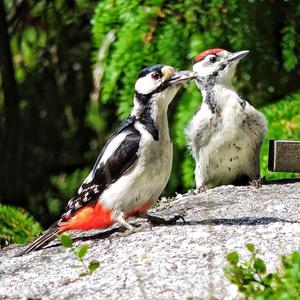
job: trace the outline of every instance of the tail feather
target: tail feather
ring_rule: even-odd
[[[77,211],[66,218],[64,214],[61,219],[55,223],[38,238],[34,241],[24,250],[16,256],[21,256],[40,249],[54,239],[56,235],[71,230],[89,230],[93,229],[106,228],[113,224],[114,222],[111,215],[111,210],[107,209],[101,204],[97,200],[96,204],[89,204],[82,207]]]
[[[38,250],[40,249],[51,241],[57,236],[55,235],[62,233],[62,231],[57,224],[56,222],[39,237],[30,244],[27,248],[16,255],[17,256],[21,256],[25,254],[27,254],[33,251]]]

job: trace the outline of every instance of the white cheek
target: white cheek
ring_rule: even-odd
[[[236,67],[238,63],[238,61],[235,61],[237,62],[233,62],[228,68],[227,66],[227,70],[228,76],[232,77],[234,74]]]
[[[212,65],[206,65],[208,64],[204,61],[201,61],[193,65],[193,71],[197,72],[199,77],[205,77],[213,73],[215,69]]]
[[[147,94],[150,93],[160,85],[160,80],[155,80],[150,77],[151,76],[147,76],[138,79],[135,85],[135,90],[139,93],[143,94]]]

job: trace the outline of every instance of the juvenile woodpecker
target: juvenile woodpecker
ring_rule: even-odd
[[[167,114],[168,107],[182,84],[195,78],[197,74],[191,71],[175,71],[172,67],[163,65],[155,65],[141,70],[135,85],[134,106],[130,115],[113,134],[104,147],[91,171],[80,187],[76,195],[69,201],[65,212],[60,219],[56,222],[26,249],[20,255],[39,249],[52,240],[55,235],[72,230],[86,230],[106,228],[117,222],[130,232],[134,231],[134,227],[128,223],[127,219],[131,216],[145,217],[154,222],[162,221],[168,224],[179,220],[178,216],[168,220],[148,215],[147,211],[155,202],[167,184],[171,172],[173,155],[172,143],[169,132]]]
[[[196,165],[195,168],[195,179],[197,188],[212,188],[220,185],[233,184],[246,184],[253,180],[259,179],[260,175],[260,163],[259,156],[262,143],[267,130],[267,125],[265,117],[246,101],[238,95],[231,82],[236,67],[239,61],[249,53],[249,51],[242,51],[231,53],[222,49],[212,49],[203,52],[197,55],[193,63],[193,69],[198,75],[195,81],[202,94],[203,99],[201,107],[191,120],[186,130],[187,140]]]

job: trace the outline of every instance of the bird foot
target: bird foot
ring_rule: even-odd
[[[192,191],[191,194],[192,195],[197,195],[197,194],[206,192],[209,188],[210,187],[206,185],[202,185],[204,186],[197,187],[193,190],[191,190],[188,192]]]
[[[205,192],[210,188],[207,186],[200,186],[202,187],[198,187],[197,190],[196,188],[197,194]]]
[[[122,232],[116,232],[110,235],[109,239],[111,240],[111,239],[115,238],[126,237],[132,234],[143,231],[148,228],[149,228],[149,226],[148,224],[144,224],[138,227],[133,227]]]
[[[251,180],[249,183],[249,184],[255,188],[261,188],[262,186],[262,185],[267,183],[266,178],[267,177],[259,177],[261,178]]]
[[[192,196],[199,194],[198,193],[198,189],[190,189],[190,191],[189,189],[185,195]]]
[[[156,216],[151,215],[147,215],[147,219],[153,226],[164,225],[174,225],[176,224],[178,220],[182,220],[184,224],[185,222],[185,220],[183,216],[181,215],[176,215],[173,217],[167,220],[163,218]]]

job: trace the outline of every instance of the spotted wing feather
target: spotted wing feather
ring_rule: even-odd
[[[89,181],[84,181],[77,193],[67,204],[66,211],[61,220],[64,221],[70,217],[75,212],[87,203],[95,201],[104,190],[108,186],[117,180],[131,168],[138,158],[138,154],[140,139],[141,137],[139,132],[134,127],[135,120],[130,117],[124,121],[105,146],[97,159],[92,171],[91,180]],[[101,162],[101,159],[110,142],[121,133],[126,133],[126,136],[119,146],[110,156],[105,162]]]

